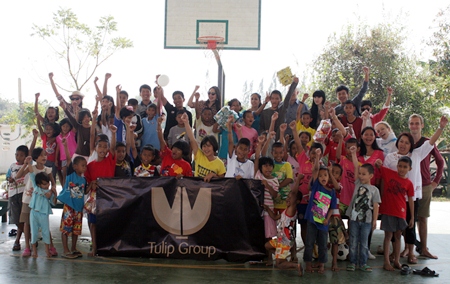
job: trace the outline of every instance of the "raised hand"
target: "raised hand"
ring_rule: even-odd
[[[120,84],[116,86],[116,92],[119,93],[121,92],[122,88],[122,87]]]
[[[356,153],[357,147],[355,146],[351,146],[350,149],[349,149],[352,154],[355,153]]]
[[[296,129],[296,121],[291,121],[289,124],[290,129],[292,130]]]
[[[38,137],[39,133],[37,129],[33,129],[32,132],[33,135],[36,139]]]
[[[446,116],[442,116],[440,119],[440,120],[439,124],[441,129],[443,130],[448,123],[448,120]]]
[[[96,83],[99,79],[97,76],[94,78],[94,83]]]
[[[299,80],[300,79],[296,76],[293,77],[293,82],[298,84]]]
[[[25,158],[24,163],[28,165],[30,165],[32,161],[32,157],[30,156],[29,156]]]
[[[369,67],[365,66],[364,65],[363,70],[364,74],[367,75],[368,75],[370,71]]]
[[[109,128],[110,130],[114,135],[117,131],[117,127],[114,125],[110,125]]]
[[[194,89],[194,92],[197,92],[199,90],[200,86],[198,85],[196,85]]]
[[[264,135],[260,135],[259,137],[258,135],[258,142],[260,145],[265,142],[266,138]]]
[[[387,89],[388,95],[392,95],[394,90],[393,89],[392,87],[388,86]]]
[[[316,149],[315,150],[316,155],[320,157],[321,153],[321,149],[318,148]]]
[[[35,98],[37,101],[40,96],[40,93],[37,93],[35,94]]]
[[[200,93],[196,92],[195,91],[194,96],[196,100],[197,101],[198,101],[200,97]]]
[[[377,159],[375,163],[375,165],[378,169],[379,168],[383,165],[383,163],[381,159]]]
[[[187,114],[185,112],[181,117],[181,120],[184,122],[185,126],[187,122],[188,124],[188,119],[189,119]]]
[[[48,74],[50,79],[53,79],[54,75],[53,72],[51,72]]]
[[[240,131],[242,128],[242,124],[238,123],[236,123],[235,126],[237,131]]]
[[[370,117],[370,113],[366,110],[364,111],[363,111],[361,115],[364,120],[368,120]]]
[[[279,115],[278,116],[278,112],[274,112],[271,118],[272,121],[276,121],[277,120]]]
[[[269,92],[266,92],[265,103],[268,104],[266,103],[270,102],[270,96]]]
[[[112,74],[110,73],[106,73],[105,76],[105,80],[107,80],[111,78]]]
[[[276,135],[276,132],[275,131],[271,131],[269,134],[269,140],[273,139]]]
[[[310,96],[309,95],[308,93],[304,93],[303,96],[302,100],[303,102],[307,100],[306,99]]]
[[[287,128],[287,123],[282,123],[280,126],[280,132],[285,132]]]
[[[157,122],[160,126],[161,125],[163,121],[163,116],[162,118],[161,116],[157,118]]]

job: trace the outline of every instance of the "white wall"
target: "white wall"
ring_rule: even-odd
[[[10,125],[0,124],[0,174],[6,173],[12,163],[16,162],[15,159],[15,151],[18,146],[27,144],[28,148],[31,141],[31,135],[29,135],[25,138],[20,138],[24,133],[24,128],[20,125],[16,125],[13,132]]]

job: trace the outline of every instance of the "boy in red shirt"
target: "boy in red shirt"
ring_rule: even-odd
[[[379,159],[375,163],[376,167],[380,168],[382,178],[384,182],[384,186],[382,194],[382,202],[380,206],[379,212],[382,216],[381,229],[385,231],[384,246],[384,269],[390,271],[397,269],[401,269],[401,265],[399,261],[400,257],[400,248],[402,231],[407,227],[412,228],[414,224],[414,218],[410,218],[409,225],[406,221],[406,204],[408,204],[412,216],[414,216],[414,204],[413,200],[414,192],[414,187],[412,183],[407,177],[407,173],[411,170],[412,162],[409,157],[403,156],[398,160],[397,167],[397,172],[382,166],[383,162]],[[394,235],[395,241],[393,244],[394,266],[390,265],[389,254],[389,249],[391,240]],[[405,202],[405,196],[408,196],[408,203]]]

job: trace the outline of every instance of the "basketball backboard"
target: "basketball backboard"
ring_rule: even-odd
[[[223,46],[224,49],[247,50],[260,50],[260,44],[261,2],[261,0],[166,0],[165,15],[165,29],[164,48],[169,49],[199,49],[204,48],[198,38],[208,36],[224,37]]]

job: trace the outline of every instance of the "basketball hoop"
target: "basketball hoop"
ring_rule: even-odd
[[[218,36],[202,36],[197,38],[197,40],[205,50],[205,56],[207,57],[211,57],[216,58],[220,55],[220,51],[223,50],[224,43],[225,41],[224,37]],[[210,52],[206,50],[212,50],[212,56]]]

